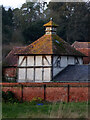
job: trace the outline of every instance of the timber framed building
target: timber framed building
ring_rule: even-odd
[[[31,44],[27,46],[23,49],[19,50],[14,54],[18,55],[19,60],[18,61],[18,75],[17,82],[48,82],[53,81],[54,77],[57,75],[65,68],[69,65],[77,65],[75,64],[82,65],[83,63],[83,56],[85,55],[78,51],[74,48],[68,43],[66,42],[56,34],[56,28],[59,26],[56,24],[51,20],[46,24],[43,26],[47,29],[45,29],[45,35],[44,35],[40,38]]]

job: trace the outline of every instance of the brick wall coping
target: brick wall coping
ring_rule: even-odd
[[[68,85],[73,86],[90,86],[90,83],[56,83],[52,82],[50,83],[0,83],[0,85],[5,86],[14,86],[12,87],[17,86],[22,86],[20,85],[27,86],[35,86],[33,87],[37,86],[35,87],[41,86],[45,86],[43,85],[50,86],[66,86],[67,88]]]

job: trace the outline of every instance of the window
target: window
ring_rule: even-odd
[[[46,30],[51,30],[51,28],[49,27],[47,27]]]

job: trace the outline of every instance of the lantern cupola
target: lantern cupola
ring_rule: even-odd
[[[58,26],[58,25],[54,23],[52,18],[49,19],[51,20],[47,23],[43,25],[46,27],[45,32],[47,33],[44,33],[48,35],[52,34],[56,34],[56,29]]]

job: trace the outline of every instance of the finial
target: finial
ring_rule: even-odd
[[[50,18],[50,21],[53,21],[53,18]]]

